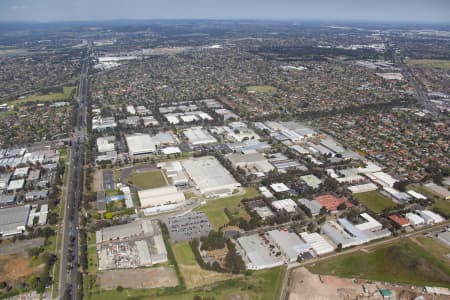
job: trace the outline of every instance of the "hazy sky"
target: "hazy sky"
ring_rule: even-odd
[[[309,20],[313,19],[328,20],[356,20],[432,22],[443,22],[450,23],[450,0],[121,0],[0,0],[0,21],[17,20],[54,21],[126,19],[158,19],[181,18],[215,18],[234,19],[239,18],[262,19],[300,19]]]

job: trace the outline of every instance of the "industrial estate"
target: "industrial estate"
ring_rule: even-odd
[[[74,24],[72,29],[39,27],[39,35],[19,29],[0,33],[0,245],[0,298],[17,299],[284,299],[450,299],[450,96],[449,79],[450,28],[438,30],[367,25],[357,27],[322,24],[293,25],[286,22],[258,22],[180,21],[177,25],[163,21],[133,24]]]

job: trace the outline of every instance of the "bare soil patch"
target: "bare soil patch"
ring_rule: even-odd
[[[30,266],[30,260],[28,257],[21,255],[7,255],[5,256],[0,256],[0,282],[3,281],[13,284],[27,278],[32,275],[40,272],[43,266]]]
[[[99,273],[99,281],[101,289],[114,289],[121,285],[124,288],[149,288],[172,287],[179,285],[175,271],[169,267],[158,267],[156,268],[135,269],[117,270],[113,270],[103,271]]]

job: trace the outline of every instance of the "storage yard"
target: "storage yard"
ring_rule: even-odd
[[[148,220],[141,220],[132,223],[110,227],[97,231],[96,235],[96,239],[99,261],[98,270],[117,269],[125,269],[156,265],[167,261],[167,253],[159,226],[156,222]]]

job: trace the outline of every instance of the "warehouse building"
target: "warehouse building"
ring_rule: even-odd
[[[169,204],[179,204],[184,202],[185,198],[184,193],[178,191],[175,186],[168,186],[164,187],[156,188],[138,191],[138,196],[141,204],[141,208],[154,207],[159,206],[163,206]]]
[[[23,179],[16,179],[18,180],[13,180],[9,182],[8,189],[7,187],[8,192],[12,192],[22,190],[25,184],[25,180]]]
[[[413,213],[409,212],[411,213],[406,213],[405,217],[413,227],[415,227],[425,225],[425,220],[417,214]]]
[[[443,198],[447,200],[450,200],[450,191],[447,189],[443,187],[432,182],[424,185],[425,187],[429,189]]]
[[[389,217],[390,221],[391,220],[399,226],[403,228],[410,226],[410,224],[408,220],[395,214],[391,215]]]
[[[265,206],[258,206],[260,207],[255,207],[254,210],[262,220],[265,220],[274,216],[274,214],[270,209],[269,207]]]
[[[258,270],[277,267],[283,265],[284,261],[281,255],[277,255],[278,249],[269,243],[267,243],[257,234],[252,235],[240,237],[237,240],[238,244],[244,253],[243,258],[245,263],[248,270]]]
[[[390,236],[391,232],[386,229],[377,230],[373,231],[369,229],[367,230],[362,230],[345,218],[339,218],[336,220],[330,220],[322,227],[322,231],[327,235],[327,237],[337,245],[341,245],[343,249],[346,248],[363,244],[369,242],[373,240],[379,239]]]
[[[356,228],[362,231],[377,231],[382,229],[382,224],[380,223],[368,214],[367,213],[364,213],[360,214],[360,217],[365,220],[365,222],[355,225]]]
[[[152,135],[152,139],[156,145],[157,146],[159,147],[173,145],[177,142],[171,133],[172,132],[167,131],[165,132],[160,132],[153,136]]]
[[[445,219],[439,215],[429,210],[416,210],[415,212],[421,217],[425,220],[425,224],[427,224],[427,225],[440,223],[445,221]]]
[[[268,188],[264,186],[261,186],[258,188],[261,194],[265,197],[269,199],[272,198],[274,198],[274,195],[270,192]]]
[[[375,184],[371,183],[365,183],[367,184],[363,184],[350,186],[348,188],[353,194],[362,193],[366,192],[373,191],[377,190],[378,188]]]
[[[319,234],[317,233],[312,233],[302,232],[304,233],[300,233],[301,238],[307,243],[308,243],[315,253],[315,254],[319,256],[330,253],[334,251],[334,247],[328,242]]]
[[[419,200],[427,200],[427,197],[413,190],[410,190],[406,192],[414,198],[414,199]]]
[[[11,176],[11,173],[7,173],[3,174],[0,174],[0,192],[7,189]]]
[[[6,206],[9,205],[14,204],[16,200],[16,195],[6,195],[0,194],[0,207]]]
[[[298,200],[300,204],[304,205],[307,209],[308,208],[311,213],[312,216],[318,216],[323,206],[318,202],[315,200],[311,200],[303,198]]]
[[[310,174],[311,175],[305,175],[300,177],[301,180],[305,182],[308,186],[314,189],[320,188],[319,187],[322,182],[319,178],[314,175]]]
[[[270,185],[271,189],[276,193],[281,193],[290,191],[290,188],[288,187],[283,183],[275,183]]]
[[[163,162],[158,164],[157,166],[165,171],[166,175],[171,181],[174,186],[179,187],[184,187],[189,186],[189,181],[184,171],[180,161],[172,161],[168,162]]]
[[[338,198],[331,194],[324,194],[326,195],[322,195],[315,197],[316,202],[317,201],[329,211],[334,212],[336,212],[338,207],[342,204],[345,204],[347,208],[354,206],[349,202],[344,197]]]
[[[271,146],[266,142],[261,142],[255,139],[251,139],[249,140],[245,140],[241,142],[229,143],[226,144],[229,149],[235,152],[240,152],[245,154],[247,153],[264,152],[271,149]]]
[[[450,247],[450,232],[448,229],[447,231],[439,233],[437,236],[437,238],[448,246]]]
[[[22,167],[24,168],[19,168],[15,169],[14,174],[13,172],[13,177],[17,179],[18,178],[26,178],[28,175],[30,168],[28,167]]]
[[[189,177],[195,184],[198,190],[209,198],[228,196],[232,194],[234,190],[242,186],[233,177],[219,162],[216,158],[209,156],[208,157],[194,158],[195,159],[183,160],[181,163]]]
[[[285,258],[286,262],[295,262],[301,254],[309,252],[310,248],[310,245],[302,241],[298,235],[292,232],[283,231],[277,230],[272,230],[267,232],[268,238],[280,249],[282,253]]]
[[[208,144],[217,143],[217,140],[209,133],[204,129],[201,127],[193,127],[185,130],[184,133],[190,144],[193,146]]]
[[[370,173],[364,174],[370,179],[374,182],[384,187],[389,187],[393,188],[394,184],[398,181],[390,175],[384,172],[373,172],[375,173]]]
[[[285,199],[281,200],[274,201],[270,204],[277,210],[284,210],[289,213],[293,213],[296,211],[297,205],[294,200],[290,199]]]
[[[0,209],[0,236],[4,237],[22,234],[26,231],[26,226],[28,221],[28,217],[30,212],[30,205],[26,205],[24,206],[19,206],[8,208]]]
[[[262,175],[274,170],[274,166],[270,163],[265,156],[261,154],[256,152],[256,153],[243,154],[237,153],[230,154],[226,156],[227,158],[235,169],[240,168],[246,170],[250,173],[254,174],[258,174],[262,173]]]
[[[144,157],[153,154],[156,150],[156,149],[155,145],[152,139],[148,134],[137,133],[132,135],[126,136],[126,139],[129,150],[130,157],[135,158]]]
[[[98,152],[102,153],[114,151],[115,149],[115,137],[113,136],[109,136],[105,137],[101,137],[97,138],[97,144]]]

